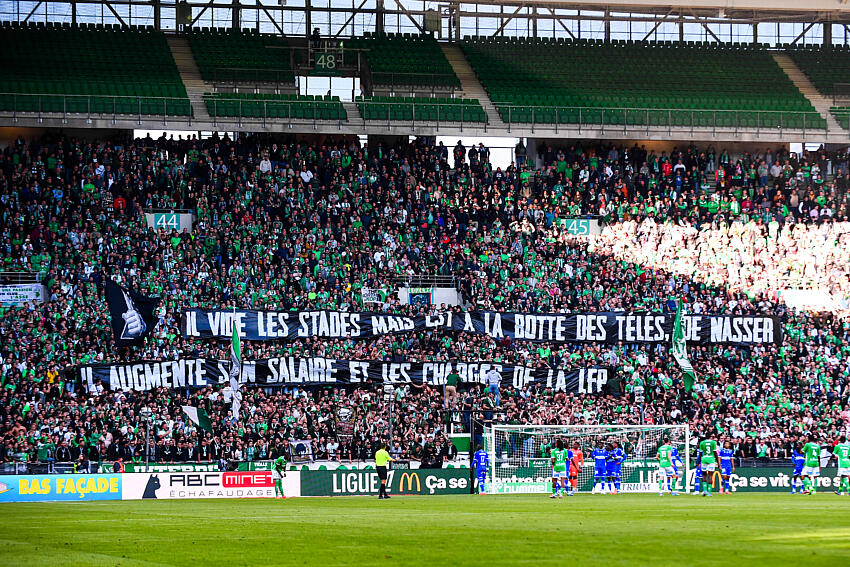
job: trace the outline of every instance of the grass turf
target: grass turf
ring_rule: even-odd
[[[778,494],[742,494],[713,497],[638,495],[599,496],[583,495],[553,502],[544,495],[476,496],[398,496],[387,502],[365,497],[246,500],[144,501],[73,503],[25,503],[0,505],[0,566],[55,565],[378,565],[560,565],[578,562],[607,566],[644,565],[846,565],[850,554],[850,498],[826,493],[813,496]]]

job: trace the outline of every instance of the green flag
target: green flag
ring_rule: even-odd
[[[191,406],[182,406],[183,413],[186,415],[189,420],[205,431],[212,433],[212,426],[208,415],[205,410]]]
[[[229,374],[229,383],[232,395],[232,411],[234,416],[238,419],[241,406],[241,394],[239,391],[242,365],[241,344],[235,323],[232,332],[232,340],[230,352],[231,362],[231,366]]]
[[[691,391],[696,378],[694,370],[688,358],[687,353],[686,341],[682,327],[682,318],[683,310],[680,298],[677,305],[677,310],[672,338],[672,353],[683,373],[683,379],[686,391]]]
[[[235,324],[233,324],[232,339],[230,353],[231,363],[230,376],[231,380],[235,378],[238,380],[241,373],[241,360],[242,360],[240,339]]]

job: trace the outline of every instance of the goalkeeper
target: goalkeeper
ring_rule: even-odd
[[[473,459],[473,468],[475,469],[478,491],[479,494],[485,494],[487,472],[489,467],[489,454],[479,445]]]
[[[272,468],[272,477],[274,481],[275,498],[286,498],[283,489],[282,478],[286,476],[285,468],[286,466],[286,461],[283,456],[279,456],[273,461]]]

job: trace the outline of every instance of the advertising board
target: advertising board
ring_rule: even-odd
[[[389,470],[387,482],[390,494],[423,495],[446,494],[470,494],[470,477],[469,469],[407,469],[407,470]],[[301,471],[301,495],[308,496],[378,495],[380,483],[376,470],[336,470],[332,471]]]
[[[273,480],[271,471],[234,471],[232,472],[175,472],[153,473],[133,473],[124,475],[123,490],[123,500],[152,499],[196,499],[219,498],[271,498],[275,497]],[[300,473],[292,470],[283,480],[283,489],[286,497],[300,496]]]
[[[122,496],[122,487],[123,475],[117,474],[96,475],[84,474],[60,474],[58,475],[6,475],[0,476],[0,502],[76,501],[109,500],[120,500]]]

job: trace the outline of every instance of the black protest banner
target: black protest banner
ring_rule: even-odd
[[[427,384],[437,386],[444,385],[449,374],[456,372],[463,383],[487,384],[491,376],[487,373],[495,372],[501,387],[521,388],[527,385],[534,385],[555,390],[583,394],[599,394],[606,391],[606,385],[614,376],[611,367],[598,366],[569,370],[561,368],[536,368],[492,362],[403,362],[357,361],[322,358],[277,357],[265,360],[243,361],[241,377],[241,384],[269,387],[298,385],[303,386],[402,383]],[[69,379],[79,379],[86,391],[95,391],[99,382],[105,390],[144,391],[162,387],[174,389],[202,387],[227,384],[229,379],[229,362],[202,358],[187,358],[173,361],[144,361],[125,363],[84,365],[66,370]]]
[[[230,339],[234,324],[241,337],[247,340],[290,340],[310,337],[367,339],[419,330],[431,330],[485,334],[497,339],[508,337],[514,340],[604,344],[665,343],[670,342],[675,317],[674,313],[635,313],[613,312],[556,314],[535,314],[503,313],[486,311],[444,312],[431,315],[406,316],[372,312],[217,310],[187,310],[181,316],[181,330],[185,338],[212,339]],[[705,315],[683,315],[684,334],[689,343],[699,345],[728,344],[737,345],[780,344],[782,339],[781,323],[778,317],[767,316]]]
[[[155,312],[160,300],[159,298],[151,298],[135,291],[124,289],[112,280],[105,280],[105,294],[109,310],[115,345],[125,346],[143,343],[144,338],[152,333],[158,321]]]

